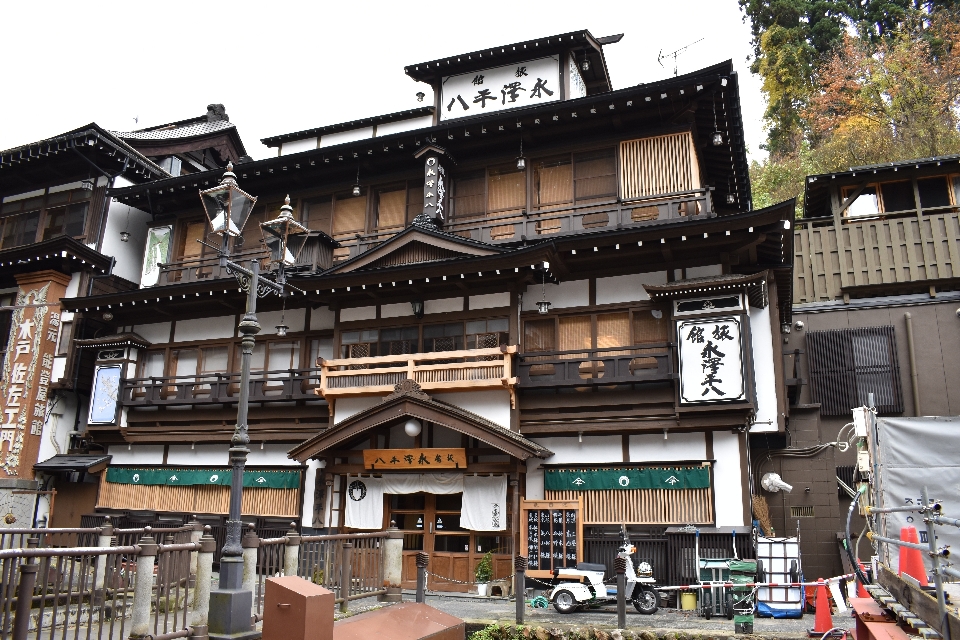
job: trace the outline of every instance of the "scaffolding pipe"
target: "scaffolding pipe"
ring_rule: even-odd
[[[928,551],[933,560],[933,574],[935,583],[938,605],[939,621],[942,629],[946,630],[945,638],[950,638],[949,626],[943,582],[941,560],[937,552],[936,543],[936,532],[933,523],[928,523],[927,531]],[[922,492],[922,499],[925,505],[929,503],[927,486],[924,486]]]
[[[952,518],[947,518],[937,514],[923,520],[928,523],[932,523],[938,525],[946,525],[956,527],[960,527],[960,519]]]
[[[897,546],[927,551],[933,557],[949,557],[950,553],[949,549],[945,548],[938,550],[933,550],[927,545],[916,543],[907,542],[900,540],[877,535],[872,532],[868,532],[867,536],[869,540],[892,544]]]
[[[927,513],[925,512],[932,511],[938,514],[942,508],[938,502],[924,506],[923,505],[917,506],[879,507],[866,507],[867,515],[874,513],[914,512]]]

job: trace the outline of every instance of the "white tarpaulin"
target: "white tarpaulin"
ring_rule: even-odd
[[[436,473],[432,474],[391,474],[380,477],[366,476],[347,476],[347,495],[344,524],[348,527],[359,529],[383,529],[383,494],[408,494],[422,492],[436,494],[464,493],[463,500],[464,509],[461,524],[464,528],[482,530],[502,530],[504,526],[497,527],[487,526],[494,523],[493,506],[496,496],[490,487],[499,482],[502,486],[502,495],[499,518],[502,523],[505,519],[506,476],[464,478],[463,473]],[[472,515],[474,524],[485,525],[482,529],[470,526],[467,516],[467,505],[480,504],[488,512],[484,519],[480,511]]]
[[[941,502],[945,517],[960,517],[960,417],[918,417],[914,418],[879,418],[877,422],[879,449],[880,507],[888,507],[919,504],[924,485],[928,488],[929,497]],[[882,515],[881,535],[899,539],[901,527],[916,526],[921,543],[927,543],[926,526],[920,513],[898,512]],[[960,548],[960,530],[954,527],[942,526],[937,528],[937,546],[950,545],[954,549]],[[895,571],[898,558],[897,547],[890,545],[881,545],[881,554]],[[931,570],[930,560],[924,556],[925,567]]]
[[[460,523],[463,528],[480,531],[503,531],[506,527],[506,499],[507,479],[505,475],[495,476],[468,476],[463,477],[463,503]]]

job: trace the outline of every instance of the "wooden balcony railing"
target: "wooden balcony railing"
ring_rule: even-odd
[[[320,360],[321,382],[316,392],[328,399],[340,397],[377,395],[392,392],[396,384],[406,379],[414,380],[424,391],[453,391],[495,389],[508,389],[513,405],[513,393],[517,380],[512,374],[512,355],[517,352],[517,346],[505,346],[498,348],[480,349],[359,358]]]
[[[240,387],[240,372],[202,374],[189,376],[150,377],[125,380],[121,387],[121,404],[128,407],[176,405],[221,404],[238,403]],[[252,372],[250,383],[250,402],[275,402],[318,399],[314,391],[320,384],[320,368],[296,369]]]
[[[568,235],[607,229],[616,229],[646,226],[669,220],[693,216],[711,217],[715,215],[712,205],[711,188],[666,194],[634,200],[560,207],[532,212],[515,212],[473,218],[459,219],[455,217],[443,225],[446,232],[489,243],[516,242],[549,236]],[[336,260],[348,259],[364,252],[397,233],[398,228],[369,234],[352,233],[335,236],[341,245]]]
[[[673,362],[673,346],[670,342],[637,346],[571,351],[538,352],[521,354],[518,369],[519,384],[522,389],[599,386],[670,380],[675,377]]]
[[[225,269],[220,267],[219,258],[215,255],[199,258],[192,258],[172,263],[159,263],[160,271],[157,284],[161,285],[192,282],[234,277]],[[269,252],[258,247],[245,250],[241,250],[231,255],[231,260],[240,263],[245,263],[254,259],[264,260],[269,258]]]
[[[865,219],[846,218],[838,229],[832,218],[798,220],[795,227],[794,304],[840,299],[850,287],[916,282],[960,277],[960,212],[954,208],[931,213],[925,211]]]

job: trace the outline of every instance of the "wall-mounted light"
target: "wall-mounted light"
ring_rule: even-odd
[[[538,313],[543,315],[548,313],[551,305],[551,303],[545,299],[545,282],[549,266],[549,263],[545,262],[543,263],[542,278],[542,296],[541,300],[536,302]]]
[[[664,429],[663,432],[664,440],[668,440],[668,429]]]
[[[788,323],[783,323],[781,327],[781,332],[784,334],[790,334],[791,332],[791,325]]]
[[[109,322],[113,320],[114,316],[115,315],[108,311],[108,312],[103,312],[102,317],[105,322]]]
[[[421,319],[424,314],[424,302],[421,300],[416,300],[411,302],[412,310],[416,318]]]
[[[580,66],[581,70],[585,72],[589,71],[590,67],[590,63],[589,59],[585,58],[581,62]]]
[[[281,320],[281,324],[276,325],[277,335],[279,337],[285,337],[289,329],[289,326],[285,325]]]
[[[121,233],[120,231],[120,238],[121,242],[128,242],[130,237],[130,233],[126,231],[122,231]]]
[[[523,153],[523,143],[521,135],[520,146],[520,154],[517,160],[516,165],[518,170],[524,170],[526,165],[525,160]]]
[[[794,326],[797,331],[802,331],[805,325],[803,321],[797,320],[799,321],[796,321]]]
[[[736,199],[735,195],[731,193],[732,194],[727,194],[726,198],[726,202],[729,204],[735,204],[736,200]]]
[[[359,197],[361,194],[361,190],[359,182],[359,175],[360,169],[358,164],[356,180],[352,190],[352,195],[355,197]]]
[[[406,421],[404,425],[404,430],[407,435],[411,437],[415,437],[421,433],[422,427],[421,423],[417,420],[412,418]]]
[[[81,181],[81,188],[88,191],[92,191],[94,187],[94,182],[95,181],[87,179],[89,180],[85,180]]]
[[[723,136],[719,129],[717,122],[716,110],[715,93],[712,101],[713,105],[714,126],[714,131],[712,135],[712,144],[715,146],[721,146],[723,143]]]
[[[581,443],[582,443],[583,439],[583,433],[584,432],[580,431],[578,433],[578,442]]]
[[[712,135],[712,144],[715,146],[721,146],[723,143],[723,136],[721,132],[715,131]]]
[[[416,93],[417,101],[422,103],[425,97],[425,93],[421,91]]]

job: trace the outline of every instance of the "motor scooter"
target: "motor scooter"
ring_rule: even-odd
[[[604,584],[605,565],[590,563],[578,563],[576,569],[568,568],[554,569],[554,578],[577,578],[586,581],[564,582],[556,585],[549,596],[557,612],[566,614],[590,605],[615,603],[617,599],[616,586]],[[647,615],[655,613],[660,605],[660,595],[655,589],[656,582],[651,565],[642,561],[635,572],[632,557],[637,547],[625,541],[618,549],[618,557],[626,559],[625,586],[626,600],[631,602],[639,613]]]

